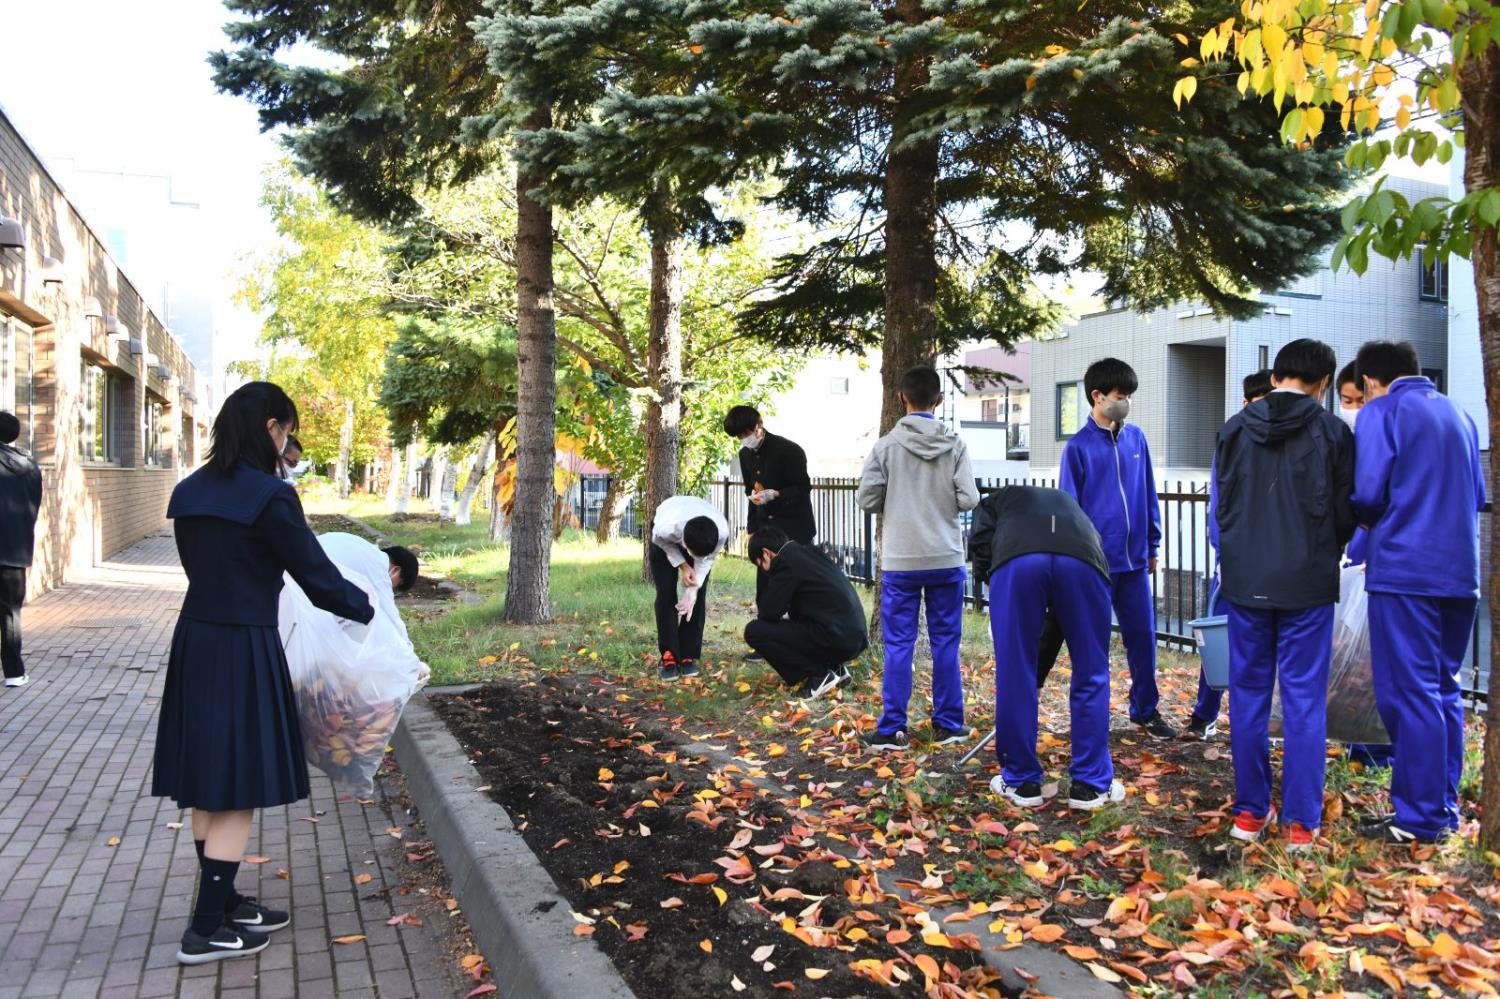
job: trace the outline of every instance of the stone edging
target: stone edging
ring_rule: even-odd
[[[512,999],[635,999],[633,994],[605,954],[589,938],[575,936],[571,907],[513,825],[506,809],[475,789],[477,773],[459,744],[429,704],[425,692],[418,692],[407,705],[392,741],[397,760],[406,775],[411,796],[451,878],[453,890],[470,925],[477,946],[489,962],[499,995]]]

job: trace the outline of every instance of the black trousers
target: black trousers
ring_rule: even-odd
[[[709,590],[709,576],[700,580],[698,597],[691,617],[684,621],[677,614],[679,572],[671,564],[663,550],[654,543],[650,546],[649,564],[656,593],[654,608],[660,653],[671,652],[678,661],[697,660],[701,657]]]
[[[1039,689],[1043,686],[1048,676],[1055,665],[1064,643],[1064,635],[1055,609],[1049,607],[1044,622],[1040,641],[1037,668],[1037,685]]]
[[[22,656],[21,611],[26,589],[26,569],[22,567],[0,566],[0,663],[6,678],[19,677],[25,674]]]
[[[856,643],[831,641],[826,630],[812,622],[791,620],[771,621],[756,619],[747,624],[744,635],[747,644],[765,660],[788,684],[795,685],[809,678],[821,677],[830,670],[857,657],[868,645],[863,639]]]

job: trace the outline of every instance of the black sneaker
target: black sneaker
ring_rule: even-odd
[[[1397,825],[1393,817],[1388,816],[1362,824],[1357,831],[1362,837],[1391,845],[1432,844],[1437,842],[1437,838],[1418,835]]]
[[[1171,726],[1161,715],[1159,711],[1145,720],[1134,722],[1137,726],[1143,729],[1153,737],[1163,739],[1177,739],[1178,731]]]
[[[664,681],[676,681],[681,675],[681,668],[675,659],[669,656],[663,656],[660,661],[659,666],[659,677]]]
[[[1195,715],[1190,718],[1188,726],[1181,732],[1181,739],[1188,740],[1205,741],[1212,738],[1218,734],[1217,719],[1205,721]]]
[[[1002,774],[991,779],[990,786],[992,792],[1001,795],[1020,807],[1027,808],[1039,808],[1045,803],[1040,783],[1034,781],[1024,782],[1017,786],[1008,785]]]
[[[677,676],[681,678],[696,676],[700,673],[698,663],[695,659],[684,659],[677,667]]]
[[[877,731],[862,736],[862,744],[866,749],[877,750],[903,750],[908,747],[909,739],[905,730],[900,730],[891,734],[884,734]]]
[[[254,955],[268,947],[269,938],[266,934],[225,923],[211,935],[206,937],[196,933],[189,928],[183,935],[177,957],[180,964],[194,965]]]
[[[815,699],[837,688],[845,680],[838,670],[829,670],[819,678],[808,678],[803,695],[806,699]]]
[[[286,912],[263,907],[254,896],[240,896],[240,901],[237,907],[225,915],[227,920],[240,927],[264,933],[280,929],[290,925],[290,915]]]
[[[935,746],[941,746],[962,743],[967,741],[969,737],[969,731],[965,729],[951,729],[941,725],[934,724],[931,729],[931,743]]]
[[[747,662],[761,662],[765,661],[765,656],[757,652],[751,651],[743,656],[743,660]]]
[[[1108,789],[1104,790],[1076,781],[1071,784],[1068,804],[1071,809],[1088,811],[1097,810],[1111,804],[1123,801],[1126,795],[1121,781],[1112,781]]]

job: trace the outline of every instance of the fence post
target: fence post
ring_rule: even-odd
[[[873,583],[874,577],[873,549],[874,541],[874,514],[865,510],[864,517],[864,577]]]

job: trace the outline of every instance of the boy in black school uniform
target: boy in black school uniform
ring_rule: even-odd
[[[1239,411],[1218,433],[1211,487],[1210,529],[1221,557],[1222,587],[1229,627],[1231,742],[1235,775],[1233,838],[1251,843],[1274,821],[1268,729],[1272,693],[1279,682],[1285,733],[1282,785],[1282,816],[1289,850],[1311,850],[1321,823],[1325,771],[1327,684],[1342,551],[1353,534],[1354,440],[1347,427],[1319,401],[1333,379],[1336,363],[1332,349],[1317,340],[1298,339],[1283,347],[1275,359],[1272,393]]]
[[[1201,668],[1196,702],[1187,726],[1182,733],[1183,739],[1203,741],[1211,738],[1217,734],[1217,720],[1222,706],[1223,692],[1209,686]],[[1262,369],[1243,378],[1242,408],[1269,394],[1273,389],[1271,369]],[[1214,583],[1214,591],[1219,589],[1217,578]]]
[[[868,648],[866,613],[863,604],[845,574],[820,552],[791,540],[777,527],[763,527],[749,538],[747,555],[765,574],[767,582],[757,599],[757,618],[746,625],[744,639],[791,686],[802,686],[807,697],[815,698],[852,679],[846,664]]]

